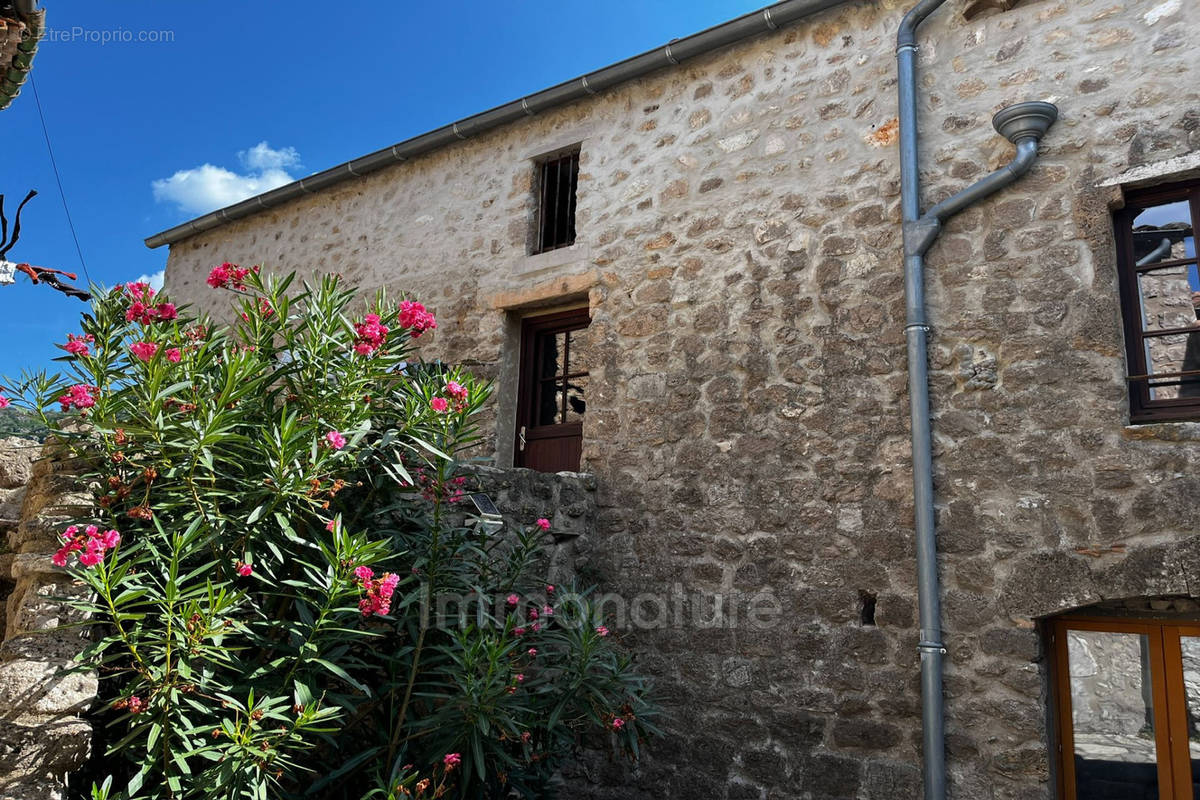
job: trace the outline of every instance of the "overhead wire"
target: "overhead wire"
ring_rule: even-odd
[[[55,176],[60,197],[81,266],[89,285],[92,283],[69,208],[60,173],[54,153],[35,79],[31,73],[28,77],[33,93],[49,157]]]

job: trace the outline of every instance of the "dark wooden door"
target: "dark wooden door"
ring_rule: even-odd
[[[548,472],[577,471],[580,465],[583,421],[586,409],[589,348],[585,331],[590,321],[587,308],[523,319],[519,385],[517,430],[514,463],[518,466]]]

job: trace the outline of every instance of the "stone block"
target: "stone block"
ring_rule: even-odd
[[[40,446],[36,441],[15,437],[0,438],[0,489],[13,489],[25,486],[33,475],[33,463],[40,453]]]
[[[52,651],[41,658],[8,658],[0,663],[0,702],[12,709],[20,709],[24,713],[51,715],[77,713],[85,709],[94,699],[98,680],[93,672],[63,672],[70,663]],[[77,637],[73,643],[76,648],[83,644]],[[1,649],[0,655],[8,655]]]

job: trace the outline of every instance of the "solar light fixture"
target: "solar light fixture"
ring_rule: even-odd
[[[493,533],[501,529],[504,524],[500,510],[486,493],[470,493],[469,497],[477,511],[482,525],[487,532]]]

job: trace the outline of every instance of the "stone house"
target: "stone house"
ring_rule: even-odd
[[[1027,175],[947,221],[926,262],[934,503],[941,610],[936,630],[920,631],[906,349],[906,314],[896,34],[910,2],[789,1],[152,236],[150,246],[170,245],[166,284],[175,299],[213,310],[220,301],[204,284],[210,266],[226,260],[310,273],[334,271],[365,287],[385,286],[420,297],[440,320],[425,354],[470,365],[498,386],[488,442],[496,466],[592,472],[597,485],[594,524],[577,541],[578,567],[628,603],[619,629],[659,687],[670,730],[632,776],[601,761],[581,763],[574,798],[882,798],[919,796],[929,736],[923,736],[921,661],[944,658],[945,773],[951,798],[1191,797],[1200,665],[1200,538],[1190,513],[1200,500],[1200,406],[1194,396],[1196,254],[1192,228],[1200,213],[1200,67],[1187,35],[1200,21],[1193,0],[949,0],[920,26],[916,91],[924,208],[1011,162],[1014,147],[987,124],[993,112],[1023,100],[1053,101],[1060,111]]]

